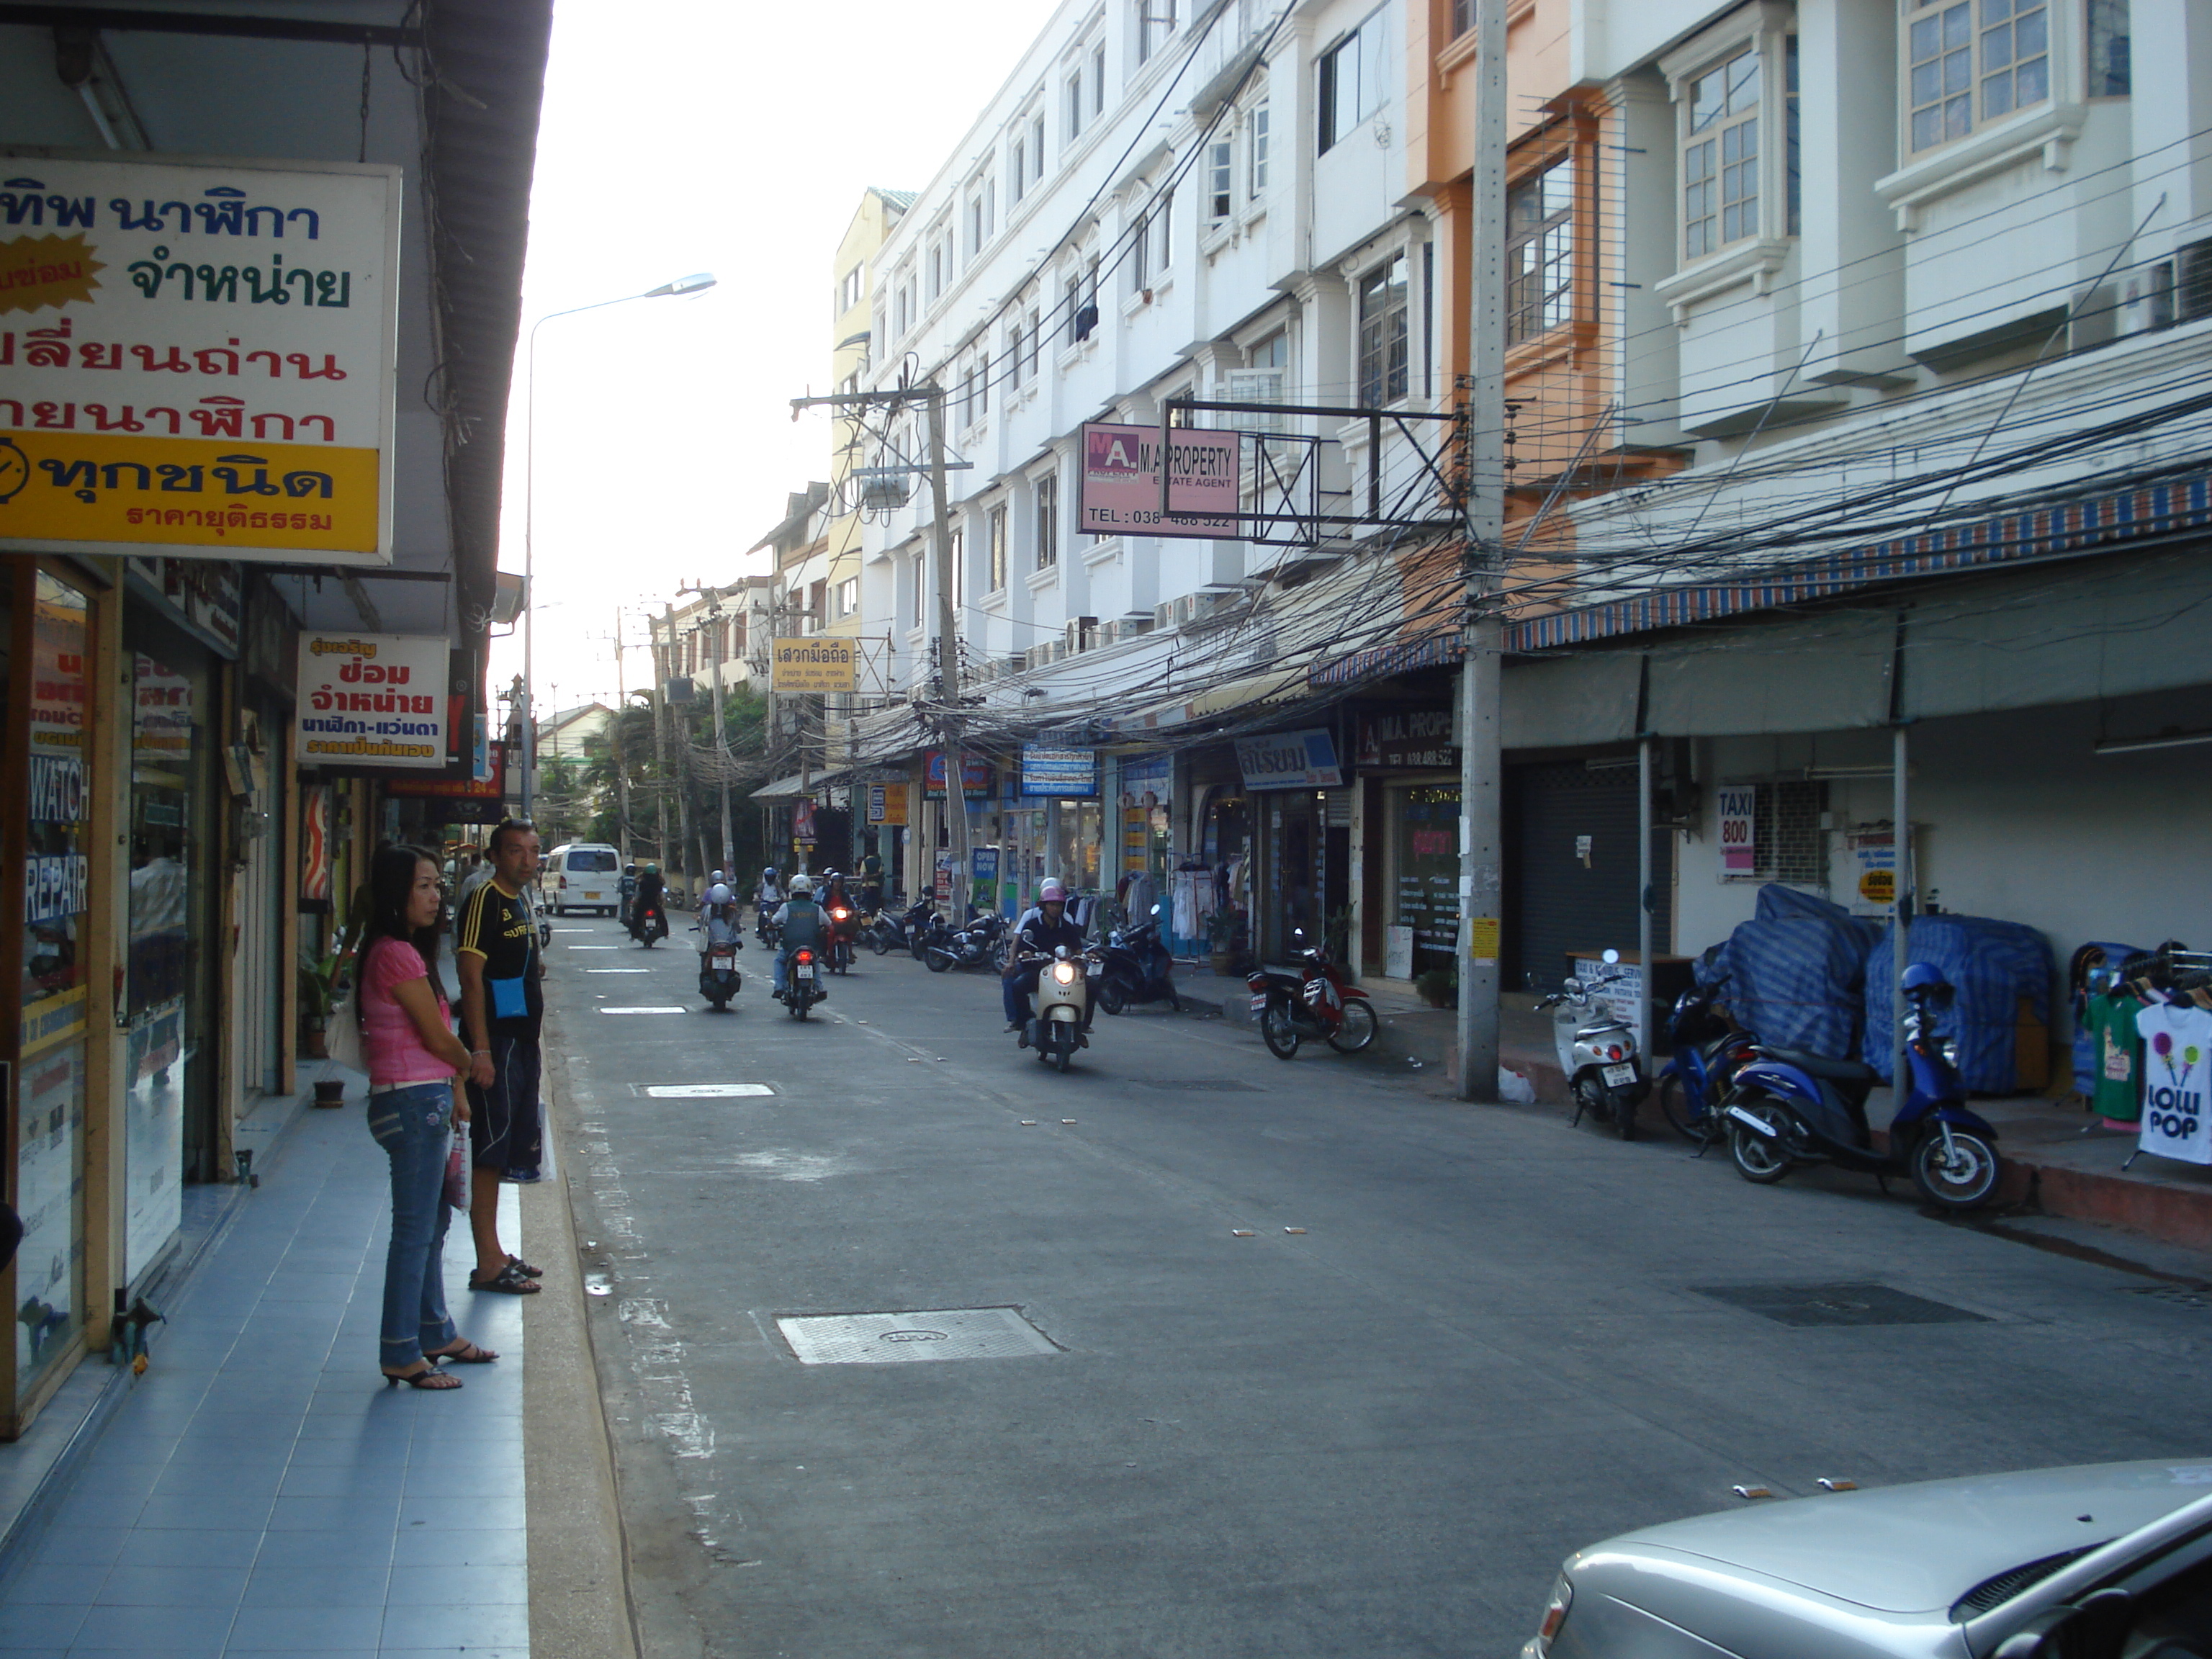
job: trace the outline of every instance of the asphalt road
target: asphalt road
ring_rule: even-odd
[[[556,922],[548,1030],[586,1271],[611,1291],[592,1306],[646,1654],[857,1659],[1512,1655],[1532,1629],[1559,1559],[1573,1547],[1635,1525],[1730,1505],[1735,1483],[1809,1495],[1823,1475],[1873,1485],[2001,1468],[2212,1452],[2203,1412],[2212,1312],[2150,1293],[2148,1279],[1936,1220],[1855,1176],[1756,1188],[1675,1143],[1617,1144],[1543,1109],[1473,1108],[1438,1097],[1435,1082],[1320,1049],[1278,1063],[1248,1030],[1150,1010],[1109,1021],[1067,1077],[1049,1073],[1000,1034],[995,980],[867,957],[804,1025],[771,1000],[757,945],[732,1012],[716,1016],[697,995],[688,933],[642,952],[609,922]],[[1945,1322],[1790,1325],[1705,1292],[1723,1288],[1875,1285],[1941,1304]],[[915,1363],[800,1364],[777,1318],[850,1313],[919,1313],[864,1350],[933,1355]],[[937,1358],[942,1310],[1012,1308],[1049,1346],[1024,1358]],[[656,1085],[766,1084],[761,1097],[648,1097]],[[1811,1316],[1864,1320],[1868,1294],[1834,1291]]]

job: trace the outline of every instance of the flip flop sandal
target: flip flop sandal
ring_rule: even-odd
[[[499,1358],[497,1353],[473,1343],[464,1341],[459,1348],[439,1351],[426,1351],[423,1357],[436,1364],[481,1364],[491,1363]]]
[[[518,1270],[516,1265],[511,1261],[488,1279],[471,1274],[467,1280],[468,1285],[472,1291],[525,1295],[538,1293],[540,1286]]]
[[[519,1257],[510,1254],[507,1257],[508,1264],[526,1278],[533,1279],[543,1279],[544,1269],[527,1263]]]

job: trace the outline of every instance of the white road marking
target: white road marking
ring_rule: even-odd
[[[653,1014],[683,1014],[688,1011],[683,1006],[611,1006],[599,1010],[599,1013],[611,1015]]]
[[[618,974],[644,974],[651,971],[641,968],[606,968],[585,969],[587,974],[599,975]]]
[[[609,945],[572,945],[562,947],[571,951],[611,951],[620,948]]]
[[[775,1092],[771,1085],[759,1083],[721,1083],[708,1084],[640,1085],[641,1094],[647,1098],[719,1098],[771,1096]]]

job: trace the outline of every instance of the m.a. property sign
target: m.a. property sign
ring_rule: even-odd
[[[1082,428],[1083,461],[1079,528],[1096,535],[1133,534],[1156,537],[1212,538],[1237,537],[1242,437],[1237,432],[1176,428],[1169,433],[1167,514],[1162,514],[1159,430],[1154,428],[1092,423]]]
[[[390,560],[400,168],[340,164],[213,164],[0,153],[0,550],[167,551],[249,561],[317,556],[321,562],[371,564]]]

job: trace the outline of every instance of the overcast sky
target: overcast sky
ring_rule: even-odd
[[[613,634],[617,607],[661,604],[683,581],[730,580],[750,568],[741,556],[783,515],[787,494],[828,474],[829,428],[822,415],[791,422],[787,398],[829,390],[834,252],[866,186],[921,189],[1051,14],[1051,0],[961,0],[938,9],[870,0],[830,5],[732,5],[726,0],[559,0],[538,153],[523,321],[510,422],[501,568],[524,568],[529,325],[546,314],[642,291],[692,271],[713,271],[720,286],[697,298],[642,300],[545,323],[538,336],[535,454],[536,683],[539,710],[614,697]],[[520,636],[495,644],[492,684],[502,688],[521,667]],[[643,654],[632,653],[625,673],[632,688],[648,678]]]

